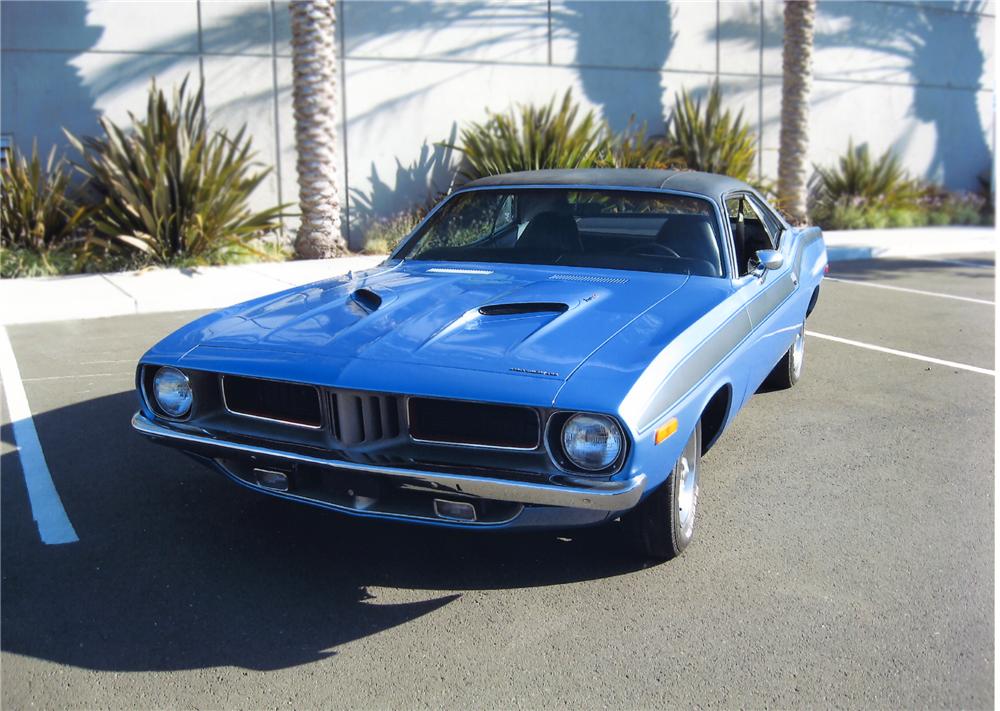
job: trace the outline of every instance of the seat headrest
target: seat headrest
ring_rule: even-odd
[[[531,219],[516,243],[516,248],[544,249],[562,251],[580,251],[581,247],[577,225],[575,220],[571,215],[550,211],[540,213]]]
[[[669,216],[658,230],[655,241],[669,247],[682,257],[702,260],[712,265],[713,276],[722,276],[721,257],[711,217],[705,215],[689,214],[678,214]]]

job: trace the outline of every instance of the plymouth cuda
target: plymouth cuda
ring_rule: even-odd
[[[136,371],[140,408],[131,422],[139,433],[195,456],[251,490],[352,515],[472,529],[566,528],[620,520],[642,555],[663,559],[678,555],[693,539],[702,459],[765,380],[776,388],[793,386],[802,374],[806,319],[816,304],[828,257],[819,228],[794,228],[749,185],[723,176],[684,171],[630,170],[559,170],[508,174],[477,180],[445,197],[385,261],[373,269],[298,287],[205,315],[159,342],[143,356]]]

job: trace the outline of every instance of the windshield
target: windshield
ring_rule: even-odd
[[[460,192],[439,209],[414,238],[407,242],[395,257],[416,260],[519,263],[691,274],[719,277],[723,275],[719,229],[709,200],[665,193],[574,189],[503,189]]]

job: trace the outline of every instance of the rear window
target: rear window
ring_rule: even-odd
[[[655,272],[684,273],[717,277],[723,276],[720,232],[711,203],[705,199],[666,193],[551,188],[541,189],[499,189],[462,192],[451,198],[395,256],[415,260],[470,262],[499,262],[588,267]]]

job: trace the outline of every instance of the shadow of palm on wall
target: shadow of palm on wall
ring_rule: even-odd
[[[862,72],[856,79],[849,75],[827,76],[817,72],[819,79],[867,81],[875,76],[890,83],[899,83],[898,75],[901,71],[913,85],[912,117],[935,126],[936,141],[926,176],[951,187],[976,188],[976,172],[989,169],[992,151],[987,143],[977,103],[977,95],[986,67],[986,58],[979,44],[976,29],[985,4],[980,0],[951,0],[947,2],[918,4],[900,3],[828,2],[819,4],[815,50],[859,49],[882,56],[886,62],[882,67],[866,64],[858,69]],[[758,43],[763,36],[765,48],[781,48],[782,26],[780,11],[773,10],[764,15],[764,28],[757,10],[747,11],[719,25],[720,39],[724,42]],[[897,142],[899,148],[905,147],[906,135]],[[942,100],[939,92],[948,92],[948,100]],[[856,142],[865,142],[865,136],[854,136]],[[969,170],[978,159],[981,166]]]

